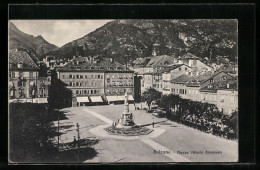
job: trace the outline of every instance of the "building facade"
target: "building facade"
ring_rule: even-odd
[[[23,51],[14,50],[10,50],[9,53],[9,101],[12,102],[18,99],[22,102],[32,102],[36,103],[40,102],[47,103],[48,92],[48,88],[50,84],[50,81],[48,81],[47,77],[39,77],[39,68],[27,53]],[[42,99],[37,99],[37,98],[41,98]]]
[[[134,71],[127,69],[122,65],[116,62],[111,58],[105,58],[101,59],[93,57],[77,57],[72,61],[62,68],[58,69],[58,78],[69,86],[66,87],[71,90],[74,98],[72,101],[72,106],[81,106],[81,104],[93,103],[97,103],[110,102],[107,100],[119,100],[117,96],[123,96],[126,91],[133,99],[134,91]],[[107,97],[111,95],[113,97]]]

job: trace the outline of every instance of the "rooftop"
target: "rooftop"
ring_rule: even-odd
[[[206,73],[201,73],[197,75],[191,75],[193,74],[186,75],[186,74],[179,76],[176,78],[170,81],[173,83],[185,84],[187,86],[200,86],[203,81],[211,77],[212,75],[212,73],[210,72],[204,72]]]
[[[204,87],[199,90],[203,92],[208,91],[212,91],[216,92],[218,90],[237,90],[238,86],[237,84],[237,80],[234,79],[230,80],[223,80],[211,83]]]
[[[77,58],[76,58],[72,61],[65,65],[65,66],[58,69],[60,71],[91,71],[89,70],[96,71],[130,71],[134,72],[132,70],[126,69],[126,67],[119,63],[115,61],[113,61],[111,62],[109,58],[105,58],[99,59],[97,58],[95,59],[87,57],[79,57]]]
[[[159,66],[163,66],[171,64],[174,64],[174,57],[172,57],[167,55],[164,55],[160,56],[156,56],[151,59],[146,66],[148,67],[152,66],[154,67]]]
[[[10,50],[9,51],[9,64],[11,64],[10,70],[38,70],[39,68],[36,64],[28,54],[28,53],[24,51]],[[22,68],[18,68],[18,65],[19,63],[23,65]]]

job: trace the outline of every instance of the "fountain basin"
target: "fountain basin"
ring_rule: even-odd
[[[111,126],[109,127],[108,127],[104,129],[104,130],[109,133],[108,134],[112,135],[129,136],[134,136],[145,135],[149,134],[154,130],[145,127],[137,126],[130,126],[120,127],[120,128],[116,126]]]

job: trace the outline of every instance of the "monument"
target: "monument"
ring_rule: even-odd
[[[135,126],[135,124],[133,120],[133,114],[129,112],[129,108],[128,97],[127,93],[125,93],[124,109],[124,110],[119,119],[119,121],[117,125],[115,126],[118,128],[131,128],[131,127]]]
[[[124,108],[124,109],[117,123],[115,122],[114,121],[113,125],[107,128],[105,128],[105,131],[112,135],[116,135],[131,136],[146,135],[152,132],[153,130],[140,125],[136,125],[134,122],[133,118],[133,114],[130,112],[129,111],[128,95],[126,91],[125,95]]]

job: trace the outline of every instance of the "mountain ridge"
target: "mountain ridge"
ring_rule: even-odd
[[[197,56],[202,59],[211,59],[212,62],[216,60],[219,56],[228,58],[231,61],[237,61],[237,20],[142,20],[129,20],[115,20],[107,23],[103,26],[88,34],[80,38],[68,43],[56,50],[46,54],[47,55],[55,55],[56,57],[71,58],[75,55],[77,50],[82,55],[97,55],[103,57],[113,57],[117,62],[124,63],[143,57],[152,56],[152,54],[159,55],[168,55],[177,57],[189,52]]]
[[[9,49],[16,49],[26,51],[32,57],[34,61],[38,61],[43,55],[58,48],[56,45],[50,43],[44,39],[41,35],[35,36],[27,34],[23,32],[16,27],[16,25],[11,22],[9,22],[9,29],[8,27],[9,33]]]

